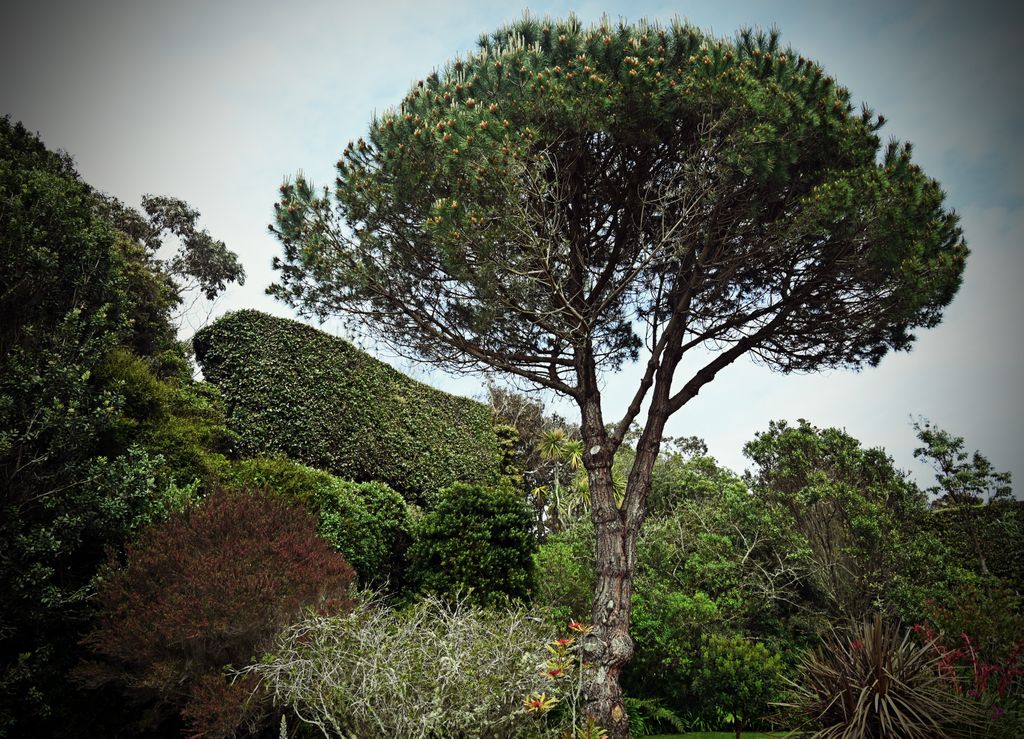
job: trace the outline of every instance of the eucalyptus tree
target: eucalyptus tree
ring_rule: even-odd
[[[959,286],[967,252],[955,214],[944,208],[941,188],[912,162],[910,144],[880,143],[881,116],[852,107],[849,94],[814,62],[779,44],[778,34],[742,31],[733,39],[716,39],[689,25],[611,22],[585,27],[574,17],[558,20],[526,18],[480,38],[477,50],[418,81],[395,107],[372,119],[368,134],[343,149],[333,194],[300,176],[283,183],[272,229],[284,246],[273,294],[313,316],[349,316],[399,352],[453,371],[493,369],[570,397],[578,407],[598,545],[592,632],[583,645],[596,670],[587,692],[588,712],[615,738],[629,733],[618,678],[634,651],[628,627],[636,542],[646,512],[651,473],[667,420],[729,365],[744,355],[781,372],[876,365],[889,350],[909,350],[915,328],[934,326]],[[606,419],[600,378],[640,360],[624,416]],[[623,502],[615,504],[612,459],[634,421],[643,422]],[[696,357],[695,371],[679,372],[684,357]]]

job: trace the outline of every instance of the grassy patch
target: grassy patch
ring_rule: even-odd
[[[692,732],[683,734],[663,735],[650,736],[646,739],[734,739],[736,732],[729,731],[725,732]],[[744,731],[741,735],[742,739],[779,739],[785,737],[798,737],[803,735],[796,732],[781,732],[765,733]]]

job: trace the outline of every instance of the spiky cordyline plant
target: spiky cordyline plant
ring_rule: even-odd
[[[970,730],[979,726],[981,717],[976,706],[954,693],[939,672],[937,658],[931,644],[922,644],[913,638],[912,632],[882,621],[879,615],[851,625],[845,632],[832,629],[824,635],[820,647],[809,651],[801,662],[798,681],[792,684],[791,702],[784,705],[797,709],[820,727],[815,739],[847,739],[903,737],[907,739],[970,736]]]

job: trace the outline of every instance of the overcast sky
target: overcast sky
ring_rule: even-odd
[[[202,212],[202,224],[239,254],[249,276],[245,287],[234,287],[216,304],[217,313],[246,306],[288,316],[291,310],[264,296],[278,244],[266,231],[281,178],[301,169],[317,183],[333,182],[333,165],[346,142],[365,133],[370,116],[399,102],[411,83],[456,54],[471,50],[478,36],[520,16],[524,7],[488,2],[161,2],[149,1],[4,4],[0,18],[0,112],[22,121],[49,145],[72,153],[85,180],[135,206],[145,192],[180,196]],[[530,5],[533,14],[563,16],[572,9],[587,23],[608,15],[668,21],[676,14],[717,35],[731,35],[742,26],[779,27],[784,42],[820,62],[842,85],[889,120],[882,134],[915,143],[915,159],[948,193],[948,205],[960,213],[971,253],[963,286],[938,328],[921,333],[912,353],[889,354],[876,369],[783,377],[741,360],[726,370],[672,419],[670,434],[704,436],[714,457],[739,472],[747,466],[740,447],[771,420],[805,418],[818,426],[841,426],[868,446],[882,446],[921,482],[931,482],[926,467],[911,456],[915,441],[909,418],[923,416],[964,438],[1023,485],[1021,372],[1024,313],[1024,123],[1019,45],[1024,13],[1006,2],[594,2]],[[606,379],[607,417],[621,412],[639,374],[634,367]],[[454,378],[400,364],[418,378],[450,391],[479,396],[483,388],[479,377]],[[548,399],[567,416],[574,408]]]

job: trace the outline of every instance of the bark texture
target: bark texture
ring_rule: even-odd
[[[651,408],[646,429],[637,445],[637,454],[629,476],[622,505],[616,505],[611,469],[616,443],[609,438],[601,422],[599,398],[583,407],[583,435],[588,448],[583,459],[588,471],[592,505],[592,518],[596,532],[596,555],[597,573],[592,614],[593,631],[583,642],[585,658],[595,666],[594,677],[585,689],[586,715],[607,732],[609,739],[629,738],[629,723],[620,683],[621,674],[633,657],[634,645],[630,633],[632,583],[636,561],[636,544],[645,513],[652,469],[658,453],[667,413],[656,402]]]

